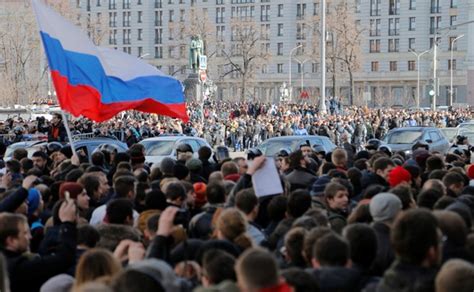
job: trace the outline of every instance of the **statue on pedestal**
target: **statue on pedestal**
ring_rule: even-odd
[[[193,71],[193,73],[198,73],[200,56],[204,55],[204,44],[200,36],[196,35],[191,37],[190,49],[189,60],[190,66]]]

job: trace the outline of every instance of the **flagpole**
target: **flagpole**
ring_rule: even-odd
[[[71,132],[70,131],[67,120],[67,118],[63,110],[61,110],[62,119],[65,127],[68,138],[68,140],[70,144],[72,151],[73,155],[77,155],[74,145]]]

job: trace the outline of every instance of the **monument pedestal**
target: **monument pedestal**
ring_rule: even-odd
[[[188,100],[198,101],[202,101],[202,86],[199,77],[200,76],[196,73],[190,73],[183,83],[185,88],[185,95]]]

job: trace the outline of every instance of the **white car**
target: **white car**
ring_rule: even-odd
[[[179,144],[184,143],[189,144],[193,150],[193,156],[198,159],[198,151],[202,146],[206,146],[212,149],[208,142],[204,139],[196,137],[181,135],[161,135],[161,136],[150,138],[145,139],[139,142],[141,144],[145,147],[145,159],[146,163],[153,164],[158,164],[166,157],[170,157],[176,160],[176,149]]]

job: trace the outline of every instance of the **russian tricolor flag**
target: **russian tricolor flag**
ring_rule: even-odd
[[[33,5],[39,26],[41,36],[49,64],[53,82],[55,87],[61,108],[76,116],[82,115],[98,122],[109,119],[121,111],[131,109],[188,120],[183,87],[180,81],[164,74],[154,67],[139,59],[128,54],[112,49],[95,46],[89,38],[77,27],[38,0],[33,0]]]

